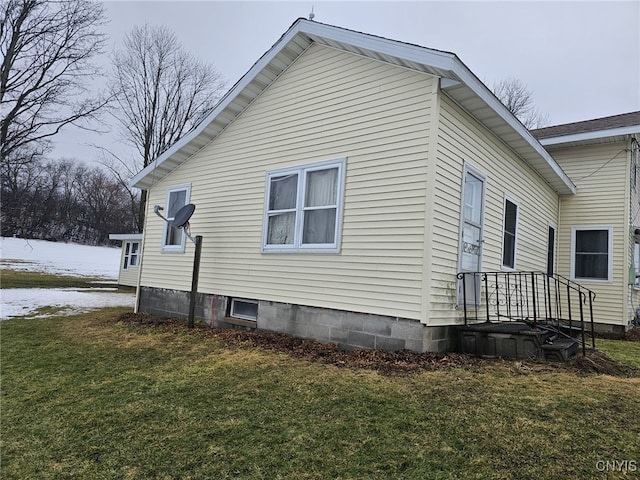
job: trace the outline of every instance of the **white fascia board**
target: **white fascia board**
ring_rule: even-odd
[[[186,145],[201,134],[225,109],[262,71],[289,42],[294,36],[298,34],[300,24],[298,23],[283,35],[274,46],[259,59],[251,68],[222,98],[211,113],[195,128],[175,143],[168,149],[151,163],[137,174],[130,181],[130,186],[134,187],[143,188],[137,185],[155,170],[159,166]]]
[[[470,88],[477,95],[529,144],[547,163],[566,186],[575,194],[575,186],[549,154],[521,123],[517,120],[473,73],[453,54],[348,30],[303,19],[299,19],[252,67],[225,95],[207,118],[144,169],[132,178],[130,185],[134,187],[143,188],[151,186],[144,179],[191,141],[200,135],[237,97],[290,42],[300,33],[307,35],[311,38],[325,39],[385,55],[428,66],[446,73],[445,77],[455,81],[459,80]],[[169,170],[173,170],[180,162],[173,166],[169,165]]]
[[[365,50],[369,50],[415,62],[450,72],[458,60],[454,54],[439,51],[386,39],[315,22],[299,19],[251,68],[223,97],[211,113],[193,130],[179,140],[130,180],[130,186],[145,189],[151,185],[143,181],[160,166],[202,133],[227,107],[299,33],[345,43]],[[169,171],[178,166],[179,162],[174,166],[169,165]]]
[[[545,138],[538,141],[544,146],[575,142],[585,141],[611,137],[618,136],[635,134],[640,133],[640,125],[635,125],[633,126],[622,127],[605,130],[600,130],[553,137]]]
[[[109,234],[109,240],[131,241],[137,241],[142,240],[142,234],[138,233],[139,234]]]
[[[297,26],[300,31],[311,36],[323,37],[357,47],[365,50],[369,50],[393,57],[398,57],[410,61],[422,64],[426,64],[434,68],[451,71],[455,63],[456,56],[451,53],[431,49],[371,35],[315,22],[302,20]]]
[[[553,158],[533,136],[525,126],[512,114],[508,110],[495,96],[462,62],[458,60],[455,65],[454,72],[457,77],[470,88],[494,111],[530,145],[545,161],[566,187],[574,194],[576,193],[576,186]]]

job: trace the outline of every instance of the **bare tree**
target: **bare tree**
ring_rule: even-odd
[[[174,33],[165,27],[153,27],[146,25],[135,28],[124,37],[124,48],[113,55],[114,78],[111,87],[118,108],[114,113],[124,139],[138,151],[138,158],[134,162],[136,172],[145,167],[198,124],[212,111],[224,86],[221,76],[211,65],[203,63],[184,50]],[[141,225],[146,199],[145,192],[141,194],[139,221]],[[122,160],[116,159],[119,163],[124,164]]]
[[[533,98],[533,93],[518,79],[511,77],[493,84],[492,90],[494,94],[505,106],[513,115],[517,117],[524,126],[529,129],[540,128],[549,122],[549,116],[541,112],[535,105]]]
[[[119,108],[116,117],[124,137],[139,153],[140,167],[145,167],[204,119],[211,111],[219,97],[223,86],[220,74],[210,65],[201,62],[183,49],[176,36],[167,27],[152,27],[145,25],[134,29],[124,37],[124,49],[115,53],[113,58],[114,76],[112,90]]]
[[[127,194],[127,202],[130,209],[129,213],[134,224],[134,231],[142,232],[143,226],[140,211],[143,207],[140,202],[141,194],[138,190],[131,187],[129,181],[137,172],[134,165],[126,161],[120,156],[108,148],[98,145],[93,146],[99,150],[97,161],[103,165],[111,174],[115,180],[124,190]]]
[[[13,160],[18,162],[43,155],[50,147],[51,138],[67,125],[72,124],[82,127],[84,121],[92,118],[107,103],[106,99],[87,94],[86,83],[100,73],[92,61],[102,52],[106,37],[98,31],[105,21],[102,4],[87,0],[3,0],[0,10],[0,48],[3,56],[0,68],[0,157],[3,163]]]
[[[129,191],[100,167],[83,165],[74,160],[48,161],[42,158],[36,158],[21,169],[17,176],[2,178],[1,191],[3,203],[0,213],[0,235],[5,236],[16,236],[28,238],[60,240],[92,244],[107,244],[109,232],[132,231],[135,227],[134,218],[131,214]]]

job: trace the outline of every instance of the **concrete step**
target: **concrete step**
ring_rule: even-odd
[[[576,340],[568,338],[558,338],[552,342],[546,343],[542,345],[542,348],[545,360],[554,361],[566,361],[578,352],[578,343]]]

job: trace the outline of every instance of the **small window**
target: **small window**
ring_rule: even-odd
[[[254,300],[239,299],[233,298],[231,301],[230,316],[242,319],[255,321],[257,320],[258,306],[258,302]]]
[[[612,281],[612,243],[613,227],[574,227],[572,230],[572,279],[579,280]]]
[[[129,268],[138,266],[139,258],[139,250],[140,242],[125,242],[125,253],[123,263],[123,270],[127,270]]]
[[[339,251],[339,243],[342,213],[344,173],[345,159],[341,160],[270,172],[267,175],[266,198],[263,240],[263,251],[270,252],[322,251],[335,252]]]
[[[516,253],[516,238],[518,214],[518,204],[508,198],[505,198],[504,207],[503,243],[503,253],[502,266],[509,269],[515,269]]]
[[[166,214],[165,216],[169,221],[173,220],[176,214],[181,208],[187,204],[189,200],[190,190],[189,186],[183,186],[179,187],[173,187],[168,190],[167,197],[167,201],[165,209]],[[183,229],[176,227],[169,223],[165,223],[165,227],[163,241],[163,251],[184,251],[185,241],[185,237]]]
[[[552,225],[548,225],[548,237],[547,260],[547,275],[552,276],[554,275],[555,255],[555,244],[556,228]]]

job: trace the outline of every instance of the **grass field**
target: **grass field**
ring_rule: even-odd
[[[7,268],[0,269],[0,288],[4,289],[15,288],[64,288],[87,287],[92,286],[92,282],[97,281],[97,279],[71,276],[64,276],[57,274],[49,274],[41,272],[15,270]]]
[[[529,372],[509,362],[489,364],[486,368],[452,369],[402,375],[382,375],[370,370],[349,369],[315,363],[256,348],[226,345],[220,339],[183,328],[165,329],[107,321],[124,310],[106,309],[87,315],[36,320],[11,320],[0,323],[2,382],[1,471],[3,479],[89,478],[94,479],[390,479],[490,479],[633,478],[640,459],[640,380],[597,375],[581,376],[560,370]],[[627,346],[638,354],[638,344],[608,341],[606,346],[624,357]],[[602,472],[606,461],[627,461],[626,467],[614,472]]]

